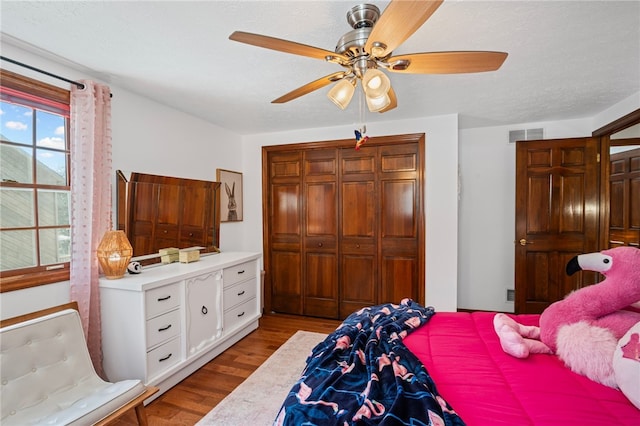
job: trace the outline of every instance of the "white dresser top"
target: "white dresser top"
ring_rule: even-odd
[[[143,267],[141,274],[125,274],[124,278],[112,280],[102,277],[99,280],[100,288],[107,289],[113,289],[139,292],[206,273],[260,258],[262,254],[255,252],[223,252],[218,254],[201,256],[199,261],[188,263],[175,262],[170,264],[161,264]]]

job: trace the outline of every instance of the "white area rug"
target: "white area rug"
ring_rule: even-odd
[[[270,426],[274,421],[283,402],[292,386],[298,379],[305,366],[305,362],[312,349],[325,338],[326,334],[302,331],[298,331],[292,337],[279,348],[253,373],[211,411],[196,424],[200,426],[210,425],[223,426]]]

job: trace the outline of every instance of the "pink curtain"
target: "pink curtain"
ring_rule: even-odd
[[[109,87],[89,81],[81,81],[85,86],[83,90],[72,85],[71,96],[71,182],[72,200],[71,237],[72,245],[70,279],[70,296],[72,301],[77,301],[90,354],[97,373],[104,378],[102,362],[99,285],[98,278],[99,274],[96,250],[104,233],[111,228],[111,188],[112,166],[111,137],[111,104]]]

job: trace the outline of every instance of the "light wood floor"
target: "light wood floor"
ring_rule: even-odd
[[[159,425],[193,425],[230,393],[274,352],[298,330],[329,333],[339,325],[340,321],[329,320],[280,314],[267,314],[261,318],[259,328],[149,404],[146,409],[150,426]],[[133,409],[114,425],[120,426],[138,424]]]

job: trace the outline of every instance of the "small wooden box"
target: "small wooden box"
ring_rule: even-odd
[[[169,248],[161,249],[159,251],[160,256],[161,254],[161,262],[164,263],[171,263],[175,262],[179,260],[179,248],[175,248],[171,247],[173,248]]]
[[[179,253],[179,261],[182,263],[188,263],[198,261],[200,258],[200,254],[199,250],[180,250]]]

